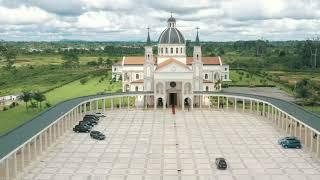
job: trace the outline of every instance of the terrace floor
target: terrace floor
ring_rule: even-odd
[[[320,180],[320,162],[314,159],[303,149],[283,149],[277,143],[278,138],[282,137],[281,133],[276,129],[267,120],[253,114],[218,110],[196,110],[188,112],[177,111],[176,115],[172,115],[169,110],[149,111],[134,110],[130,111],[112,111],[106,113],[107,117],[101,120],[99,124],[94,129],[104,132],[107,138],[103,141],[92,140],[88,134],[75,133],[71,130],[52,147],[36,162],[24,174],[21,179],[26,180],[52,179],[57,180],[217,180],[250,180],[254,179],[261,180],[269,179],[274,180],[305,180]],[[217,157],[225,157],[229,167],[225,170],[217,170],[214,162]]]

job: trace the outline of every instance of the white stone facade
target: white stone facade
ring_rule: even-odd
[[[223,64],[220,57],[203,57],[198,35],[197,33],[196,44],[194,47],[193,57],[186,57],[186,43],[180,31],[176,29],[175,19],[171,17],[168,21],[168,28],[160,35],[158,47],[158,54],[154,55],[152,51],[153,47],[150,43],[150,38],[148,33],[148,41],[145,47],[145,57],[125,57],[115,65],[112,68],[113,77],[117,79],[117,80],[122,79],[123,87],[123,92],[138,91],[154,92],[154,96],[148,100],[147,104],[165,108],[171,105],[181,107],[195,105],[201,101],[193,96],[193,93],[199,91],[220,91],[222,81],[230,81],[229,76],[229,65]],[[203,100],[202,102],[209,103],[209,101]]]

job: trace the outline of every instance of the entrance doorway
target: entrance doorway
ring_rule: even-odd
[[[176,107],[177,103],[177,93],[170,93],[169,96],[169,105],[175,105]]]

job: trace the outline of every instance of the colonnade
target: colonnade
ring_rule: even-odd
[[[46,151],[56,143],[58,139],[62,137],[66,133],[72,131],[73,126],[87,113],[92,112],[106,112],[106,110],[138,108],[135,104],[132,104],[132,98],[136,99],[139,96],[143,96],[144,103],[142,108],[148,108],[146,101],[147,98],[153,99],[153,94],[148,95],[144,94],[138,95],[126,95],[108,96],[91,99],[81,102],[72,109],[62,115],[46,127],[0,160],[0,179],[7,180],[17,179],[22,173],[26,169],[32,165],[32,162],[38,160],[41,155],[45,155]],[[259,100],[247,97],[235,96],[228,95],[224,96],[220,95],[197,95],[201,99],[209,98],[210,102],[208,106],[204,106],[203,102],[200,100],[199,108],[209,108],[222,109],[253,113],[264,118],[272,123],[274,127],[279,129],[285,136],[297,136],[301,141],[304,148],[308,149],[313,156],[320,157],[320,133],[289,114],[269,102]]]

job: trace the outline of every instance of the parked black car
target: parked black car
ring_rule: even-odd
[[[92,131],[91,130],[90,135],[93,139],[102,140],[106,139],[105,138],[105,135],[102,133],[98,131]]]
[[[223,158],[216,158],[215,164],[216,162],[217,169],[226,169],[227,168],[227,164],[225,159]]]
[[[84,117],[83,120],[83,121],[87,121],[90,122],[95,125],[98,124],[98,120],[97,120],[93,118],[88,117]]]
[[[91,114],[87,114],[83,117],[85,118],[89,118],[87,117],[92,118],[93,118],[97,120],[98,121],[99,121],[99,117],[95,115]]]
[[[74,132],[90,132],[91,128],[90,128],[87,126],[80,125],[76,125],[73,129]]]
[[[94,125],[94,124],[88,121],[79,121],[78,125],[87,126],[91,129]]]

